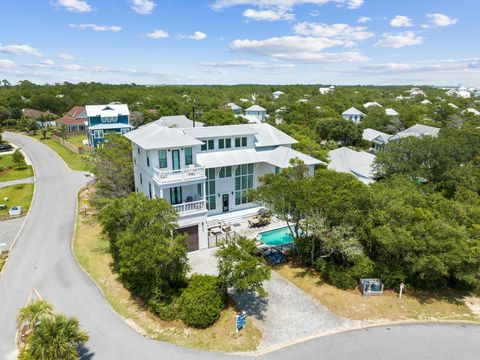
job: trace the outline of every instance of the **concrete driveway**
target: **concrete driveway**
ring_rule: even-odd
[[[82,328],[89,333],[90,339],[82,352],[82,359],[117,360],[144,360],[239,359],[235,356],[204,352],[178,347],[174,345],[145,338],[134,331],[113,311],[91,279],[81,270],[74,259],[71,249],[71,241],[75,220],[77,191],[87,182],[83,173],[70,171],[61,159],[50,149],[36,140],[17,134],[5,133],[3,138],[18,145],[27,152],[36,170],[37,184],[36,195],[24,227],[14,247],[0,281],[0,360],[16,359],[14,343],[15,321],[19,308],[23,306],[31,287],[36,287],[44,298],[53,304],[55,310],[78,317]],[[372,329],[345,333],[311,340],[268,354],[264,358],[277,360],[304,359],[340,360],[345,359],[385,359],[468,360],[477,359],[480,352],[480,326],[472,325],[438,324],[429,326],[415,325]]]

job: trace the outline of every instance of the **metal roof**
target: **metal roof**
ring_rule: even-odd
[[[354,107],[351,107],[351,108],[342,113],[342,115],[360,115],[365,116],[365,114],[359,110]]]
[[[373,164],[375,159],[374,155],[364,152],[358,152],[345,147],[329,151],[330,164],[329,162],[328,168],[337,172],[345,173],[349,173],[353,175],[358,179],[364,183],[367,184],[374,182]]]
[[[246,111],[266,112],[265,111],[267,110],[262,107],[258,105],[253,105],[246,109]]]
[[[86,105],[85,108],[87,117],[102,116],[109,116],[126,115],[130,115],[128,105],[124,104],[110,104],[106,105]]]
[[[250,125],[246,124],[241,124],[239,125],[230,125],[214,126],[194,128],[187,128],[181,129],[183,133],[189,136],[202,139],[209,138],[223,137],[236,136],[244,136],[253,135],[257,133]]]
[[[173,116],[164,116],[154,122],[167,127],[176,128],[193,128],[193,121],[187,118],[186,116],[182,115],[177,115]],[[197,121],[195,123],[195,127],[202,127],[205,125],[201,122]]]

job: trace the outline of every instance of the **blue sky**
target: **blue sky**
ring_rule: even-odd
[[[26,79],[40,83],[94,81],[114,83],[165,84],[227,84],[250,83],[281,84],[309,83],[342,84],[419,84],[480,86],[480,44],[478,40],[478,17],[480,1],[476,0],[159,0],[0,0],[1,25],[0,30],[0,78],[6,78],[13,82]]]

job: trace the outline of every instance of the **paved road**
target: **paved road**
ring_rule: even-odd
[[[31,287],[35,286],[46,299],[51,302],[56,310],[79,318],[83,329],[89,332],[90,338],[83,359],[119,360],[125,359],[162,359],[177,360],[231,358],[237,357],[191,350],[142,337],[129,327],[111,309],[93,283],[78,267],[71,252],[70,242],[74,224],[76,194],[86,181],[84,175],[67,169],[61,159],[49,149],[35,140],[17,134],[5,134],[5,139],[15,143],[27,152],[36,170],[37,189],[30,215],[13,250],[4,273],[0,280],[0,359],[14,359],[14,345],[15,319],[18,310],[24,303]],[[284,360],[291,359],[407,359],[411,360],[420,359],[445,360],[453,358],[463,360],[477,359],[480,352],[480,326],[442,325],[397,326],[389,330],[383,328],[364,330],[320,338],[306,342],[266,355],[266,359]]]

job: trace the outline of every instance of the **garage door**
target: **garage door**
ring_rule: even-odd
[[[194,225],[196,226],[192,226],[183,228],[177,230],[178,233],[186,233],[188,237],[187,238],[186,242],[187,246],[187,251],[189,252],[194,251],[199,249],[198,229],[198,225]]]

